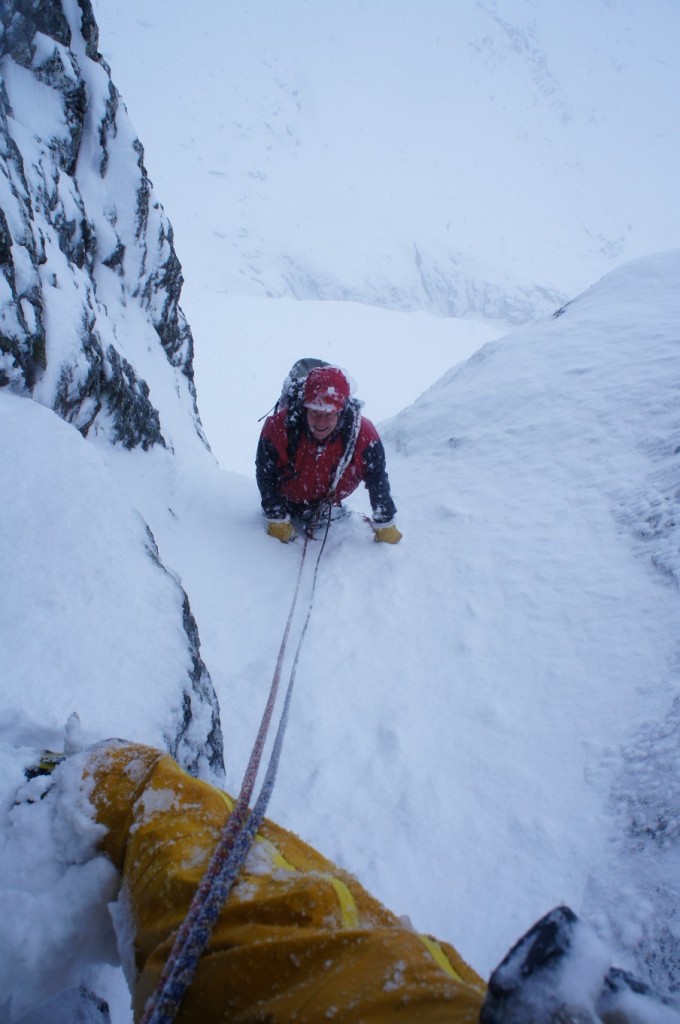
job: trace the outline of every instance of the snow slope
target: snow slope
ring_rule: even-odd
[[[1,404],[3,456],[0,476],[3,506],[0,554],[6,583],[0,595],[5,693],[0,719],[2,734],[12,736],[38,731],[39,743],[59,748],[63,726],[72,711],[77,710],[97,736],[135,733],[138,740],[167,747],[182,718],[182,698],[194,668],[182,622],[185,597],[176,579],[161,563],[147,524],[112,479],[105,450],[99,451],[49,409],[3,391]],[[201,749],[210,730],[210,708],[195,702],[192,730]]]
[[[356,873],[373,892],[416,925],[451,941],[485,975],[520,932],[551,905],[566,900],[613,944],[613,956],[669,988],[677,956],[678,868],[678,768],[672,703],[677,690],[677,380],[680,254],[671,252],[634,263],[611,274],[554,316],[484,346],[383,427],[403,541],[397,548],[375,545],[359,516],[333,526],[320,566],[313,615],[299,664],[293,713],[270,814]],[[26,552],[9,553],[1,621],[17,652],[31,648],[33,681],[21,673],[21,655],[4,664],[6,701],[2,730],[3,876],[0,891],[0,948],[15,948],[18,919],[29,938],[24,959],[6,965],[1,991],[23,1012],[63,984],[63,948],[69,948],[83,972],[94,942],[72,920],[110,891],[111,879],[100,865],[79,896],[72,877],[89,869],[65,856],[73,839],[49,832],[49,800],[12,808],[24,765],[56,737],[61,717],[80,711],[84,743],[118,732],[159,743],[166,660],[160,659],[137,690],[127,652],[156,642],[168,596],[147,562],[134,508],[151,526],[163,563],[180,578],[199,626],[202,654],[220,700],[229,790],[238,788],[266,697],[298,570],[302,542],[284,547],[265,536],[253,480],[223,470],[197,447],[132,453],[82,441],[50,412],[0,391],[0,413],[14,443],[2,450],[2,525],[26,520]],[[62,608],[64,659],[55,657],[35,578],[92,580],[94,541],[67,497],[81,478],[94,481],[84,494],[117,553],[117,575],[77,604],[78,631]],[[87,976],[111,1000],[116,1023],[130,1019],[119,973]],[[129,610],[118,596],[122,579],[148,587],[150,598]],[[38,502],[51,495],[46,518],[58,519],[58,538],[34,524]],[[126,641],[112,657],[100,645],[106,622]],[[26,485],[12,487],[12,473],[21,458],[33,466]],[[99,666],[95,675],[69,669],[74,662]],[[129,689],[128,707],[117,713],[116,695]],[[270,368],[273,390],[288,367]],[[365,495],[351,499],[355,510],[367,510]],[[38,962],[44,985],[32,989]],[[49,472],[58,445],[60,472]]]

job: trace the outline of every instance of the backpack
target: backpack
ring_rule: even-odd
[[[275,413],[284,408],[292,408],[301,404],[302,394],[306,377],[313,368],[330,366],[330,364],[322,360],[311,357],[307,357],[299,360],[294,364],[284,380],[281,394],[274,408]]]
[[[331,365],[322,360],[311,357],[306,357],[297,361],[284,379],[280,396],[273,405],[257,422],[261,422],[270,415],[274,415],[283,409],[289,408],[293,409],[302,405],[302,396],[305,380],[310,370],[316,367]]]

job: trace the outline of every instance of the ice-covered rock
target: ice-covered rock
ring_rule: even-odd
[[[179,304],[183,275],[174,249],[172,229],[154,193],[144,165],[143,150],[98,48],[98,34],[89,0],[43,0],[29,7],[18,0],[8,0],[2,7],[0,110],[0,384],[49,406],[87,435],[94,429],[129,448],[171,443],[163,424],[164,410],[147,381],[150,361],[167,361],[176,380],[176,387],[197,430],[202,433],[195,400],[192,335]]]

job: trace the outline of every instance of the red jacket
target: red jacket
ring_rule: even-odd
[[[327,499],[336,470],[351,438],[354,417],[360,415],[358,403],[350,402],[340,418],[337,429],[323,442],[316,442],[308,428],[304,411],[298,417],[298,423],[291,419],[289,410],[282,410],[266,420],[261,433],[256,460],[256,477],[265,514],[271,519],[278,519],[290,514],[300,514]],[[396,513],[390,490],[386,469],[384,448],[374,424],[362,417],[353,455],[336,488],[333,498],[335,505],[354,492],[362,481],[366,484],[375,522],[389,522]]]

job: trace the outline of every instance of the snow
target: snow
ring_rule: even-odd
[[[680,9],[674,0],[652,0],[644,5],[578,0],[567,6],[512,0],[452,4],[444,0],[346,0],[342,3],[228,4],[205,0],[198,11],[175,0],[146,0],[143,11],[129,0],[94,0],[102,47],[145,149],[145,161],[156,190],[170,216],[186,278],[182,308],[194,326],[204,305],[216,305],[221,294],[351,298],[388,305],[400,297],[414,308],[442,308],[439,299],[418,286],[417,259],[454,279],[453,298],[464,306],[467,296],[456,293],[456,263],[468,280],[497,282],[506,296],[517,282],[554,288],[566,295],[575,295],[612,268],[640,255],[677,246],[679,224],[676,198],[679,90],[675,41],[680,30]]]
[[[104,830],[92,821],[86,786],[82,785],[83,757],[73,756],[55,776],[54,790],[49,799],[42,800],[48,783],[44,776],[21,785],[15,775],[8,781],[16,786],[10,802],[3,798],[4,824],[2,839],[3,884],[0,899],[0,949],[0,991],[12,1003],[9,1017],[5,1005],[2,1020],[18,1019],[62,990],[80,984],[83,961],[116,961],[116,951],[108,919],[107,904],[119,886],[114,867],[103,854],[97,854],[96,845]],[[10,772],[17,762],[8,761]]]
[[[4,573],[13,585],[4,588],[0,597],[0,621],[3,625],[3,658],[5,678],[11,681],[12,699],[6,699],[0,716],[5,730],[14,722],[38,722],[41,730],[51,729],[55,743],[70,713],[75,710],[95,733],[129,736],[131,729],[140,741],[161,744],[172,720],[170,707],[159,697],[170,679],[182,679],[190,669],[186,639],[181,631],[182,593],[170,575],[154,561],[146,524],[117,488],[103,455],[51,411],[4,392],[0,413],[4,446],[0,478],[4,501],[0,550]]]
[[[351,871],[377,896],[421,929],[453,942],[478,971],[486,975],[521,932],[548,908],[564,901],[597,926],[624,967],[636,938],[677,896],[677,852],[647,850],[643,864],[625,847],[626,829],[617,788],[625,778],[626,800],[645,782],[653,749],[636,765],[625,753],[667,719],[677,687],[677,540],[672,520],[645,537],[646,499],[673,504],[677,449],[676,365],[680,253],[630,263],[593,286],[562,312],[486,344],[445,374],[414,403],[381,425],[403,543],[377,546],[359,515],[333,524],[320,566],[312,616],[300,657],[292,713],[270,815]],[[64,949],[99,896],[109,900],[111,879],[98,860],[64,864],[48,800],[13,806],[24,768],[44,746],[60,750],[69,714],[79,712],[84,745],[114,735],[162,745],[166,679],[182,669],[186,652],[177,630],[176,590],[148,554],[147,522],[166,568],[182,581],[200,630],[202,652],[221,703],[229,792],[238,790],[268,691],[298,572],[302,543],[284,546],[266,537],[253,478],[229,471],[174,424],[177,449],[131,453],[84,440],[49,409],[0,391],[3,449],[0,465],[4,707],[0,719],[3,865],[0,947],[13,946],[18,935],[31,934],[29,965],[40,962],[45,987],[35,990],[28,969],[9,968],[3,984],[12,1021],[64,981]],[[228,463],[227,416],[253,417],[250,391],[201,389],[211,372],[221,380],[233,366],[233,353],[216,346],[203,354],[198,401]],[[263,390],[274,397],[290,365],[278,343],[288,322],[279,301],[258,300]],[[384,401],[376,374],[363,389],[361,351],[374,337],[376,310],[352,307],[356,373],[367,416]],[[418,350],[423,318],[399,313],[403,354]],[[285,676],[307,609],[313,560],[304,575]],[[123,984],[107,980],[116,1023],[129,1020]],[[338,306],[320,303],[307,315],[333,332]],[[370,511],[363,491],[349,501],[355,511]],[[282,346],[290,354],[299,339],[294,330]],[[74,947],[85,966],[88,943]]]
[[[352,3],[325,20],[296,0],[267,12],[215,3],[193,7],[148,0],[143,18],[122,0],[95,6],[105,51],[147,150],[147,164],[173,224],[186,280],[183,305],[193,328],[198,402],[212,454],[197,437],[187,400],[147,318],[113,273],[98,282],[97,300],[118,309],[115,323],[99,322],[148,383],[168,447],[132,452],[109,446],[103,429],[86,439],[49,410],[62,361],[76,343],[81,282],[50,240],[43,274],[61,283],[47,310],[51,360],[31,402],[0,388],[0,632],[3,702],[0,711],[0,1024],[70,1021],[67,1001],[49,1001],[85,980],[111,1004],[113,1024],[130,1024],[129,1000],[114,939],[130,929],[81,787],[82,747],[114,736],[164,746],[178,712],[173,697],[190,668],[180,586],[187,592],[221,708],[228,791],[238,791],[265,704],[298,573],[303,541],[285,547],[266,537],[252,470],[260,418],[270,409],[294,360],[312,355],[345,366],[385,440],[402,544],[376,545],[360,514],[333,524],[320,564],[312,617],[301,651],[289,728],[270,814],[349,870],[398,914],[454,945],[485,976],[535,918],[564,901],[595,927],[614,960],[640,971],[635,949],[665,930],[673,941],[651,964],[656,984],[677,985],[679,818],[677,611],[680,579],[677,380],[680,253],[663,253],[599,274],[629,256],[677,243],[677,133],[672,130],[677,4],[656,0],[641,13],[621,5],[587,3],[534,20],[535,5],[516,2],[504,21],[495,3],[468,6],[463,25],[439,2],[415,26],[406,5]],[[464,267],[511,292],[516,280],[550,284],[576,298],[559,312],[508,334],[505,323],[370,306],[389,280],[397,307],[408,292],[414,251],[447,267],[453,250]],[[60,130],[53,98],[7,61],[31,187],[41,185],[34,136]],[[134,200],[134,168],[121,152],[106,180],[83,174],[83,196],[102,209],[102,188]],[[23,775],[45,748],[72,753],[50,783]],[[313,558],[306,567],[285,670],[289,672],[311,594]],[[296,301],[304,269],[310,294],[344,284],[346,301]],[[102,101],[106,71],[82,60],[93,102]],[[116,237],[104,214],[95,225],[102,254]],[[205,94],[228,97],[231,107],[205,113]],[[417,54],[444,54],[423,77]],[[363,491],[348,502],[358,513],[370,511]],[[122,119],[120,129],[131,153],[135,134]],[[76,26],[80,9],[70,0],[64,7]]]

